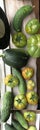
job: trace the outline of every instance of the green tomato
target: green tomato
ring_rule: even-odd
[[[37,130],[35,126],[31,126],[27,129],[30,130]]]
[[[26,24],[25,29],[28,34],[36,34],[38,31],[40,27],[39,21],[38,20],[34,18],[35,19],[32,19]]]
[[[29,90],[33,90],[35,86],[35,84],[33,80],[29,80],[27,83],[27,89]]]
[[[15,33],[12,37],[12,41],[15,46],[18,47],[22,48],[23,47],[27,44],[27,40],[25,35],[21,32],[17,32],[19,33]]]
[[[27,101],[25,95],[21,94],[16,96],[15,95],[14,102],[14,107],[19,110],[20,110],[26,107],[27,103]]]
[[[40,34],[36,34],[38,35],[31,36],[27,41],[27,50],[30,56],[31,56],[35,58],[40,57]]]
[[[29,111],[25,111],[24,114],[24,118],[29,122],[35,122],[36,120],[36,113],[34,112]]]
[[[28,92],[27,92],[26,96],[28,103],[32,105],[36,105],[38,102],[38,96],[36,92],[32,91]]]
[[[4,79],[4,81],[5,85],[6,85],[12,88],[18,85],[19,83],[19,79],[11,74],[7,75]]]

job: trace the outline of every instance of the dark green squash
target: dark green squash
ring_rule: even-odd
[[[1,56],[2,56],[4,62],[8,65],[15,68],[19,69],[25,66],[26,65],[29,58],[29,55],[24,52],[23,50],[17,49],[6,49],[5,52],[4,50],[2,55],[0,55]]]
[[[6,16],[4,12],[0,6],[0,49],[4,49],[9,45],[10,35],[10,29],[8,21]]]

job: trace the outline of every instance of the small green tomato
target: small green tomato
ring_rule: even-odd
[[[33,90],[35,86],[35,85],[34,81],[30,80],[27,82],[27,89],[29,90]]]

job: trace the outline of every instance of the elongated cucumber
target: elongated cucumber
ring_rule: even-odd
[[[12,124],[15,129],[16,127],[16,130],[25,130],[20,124],[17,120],[12,120]]]
[[[15,15],[13,19],[13,28],[17,31],[21,31],[21,29],[22,23],[24,18],[30,14],[31,14],[32,10],[33,12],[33,7],[29,5],[24,5],[26,6],[23,6],[19,9],[18,10]]]
[[[15,116],[18,121],[23,128],[28,129],[28,124],[26,120],[25,120],[23,115],[19,112],[15,112]]]
[[[26,92],[26,84],[24,80],[21,75],[21,74],[17,69],[13,68],[12,71],[13,75],[17,77],[19,80],[19,86],[18,84],[19,91],[21,94],[25,94]]]

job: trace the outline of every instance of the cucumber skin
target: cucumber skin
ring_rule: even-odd
[[[5,63],[10,66],[13,67],[17,68],[18,69],[19,69],[27,64],[28,58],[29,60],[29,55],[28,55],[22,51],[18,49],[6,49],[3,53],[4,56],[2,57],[4,62]]]
[[[26,5],[24,6],[19,9],[18,10],[15,15],[13,19],[13,28],[17,31],[21,31],[21,29],[22,23],[24,18],[30,14],[31,14],[31,13],[33,10],[32,6],[28,5]]]
[[[6,123],[5,126],[5,130],[16,130],[13,126]]]
[[[14,127],[18,130],[25,130],[20,124],[18,121],[14,120],[12,120],[12,123],[13,127]]]
[[[1,115],[1,120],[2,122],[6,122],[9,118],[10,114],[10,111],[7,109],[3,109]]]
[[[10,112],[11,107],[12,109],[13,103],[13,98],[14,100],[13,95],[13,93],[11,92],[7,92],[4,94],[3,101],[3,109],[8,109]]]
[[[24,129],[28,129],[28,122],[25,120],[23,115],[19,112],[15,112],[15,116],[18,121],[20,124]]]
[[[2,122],[6,122],[9,118],[10,114],[10,111],[13,105],[13,98],[14,100],[12,92],[7,92],[4,94],[3,101],[3,107],[1,115],[1,118]]]
[[[21,75],[21,74],[17,69],[13,68],[12,67],[12,72],[14,76],[15,76],[19,79],[19,83],[18,87],[19,91],[21,94],[25,94],[27,89],[26,88],[26,84],[24,80]]]

